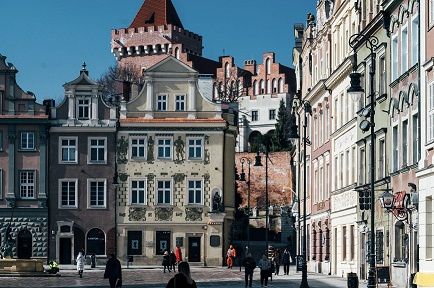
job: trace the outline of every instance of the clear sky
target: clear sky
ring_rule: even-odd
[[[30,90],[35,93],[39,101],[49,98],[56,99],[57,104],[63,97],[63,84],[76,78],[83,62],[87,63],[90,76],[96,80],[110,66],[116,62],[110,51],[111,29],[128,27],[144,0],[2,0],[0,6],[0,24],[1,30],[0,53],[8,57],[5,61],[13,63],[18,70],[18,82],[24,91]],[[264,51],[276,51],[276,60],[291,67],[293,42],[293,24],[304,23],[308,12],[314,12],[316,0],[172,0],[175,6],[185,29],[189,30],[203,36],[204,56],[216,60],[223,54],[234,56],[237,64],[242,65],[244,60],[255,59],[259,62]]]

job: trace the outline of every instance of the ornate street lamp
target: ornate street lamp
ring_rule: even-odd
[[[303,183],[303,227],[302,250],[302,280],[300,286],[302,288],[307,288],[309,287],[307,279],[307,228],[306,220],[307,208],[306,209],[307,203],[307,176],[306,178],[307,173],[306,166],[307,162],[306,151],[307,145],[310,145],[310,141],[307,137],[307,132],[308,116],[312,114],[312,109],[310,104],[308,101],[297,98],[294,98],[293,105],[294,109],[301,108],[304,112],[303,135],[302,142],[303,140],[303,176],[304,174]],[[289,138],[293,140],[300,139],[297,125],[292,125],[292,130],[290,131]]]
[[[375,90],[376,58],[376,53],[378,42],[378,38],[374,36],[369,36],[362,34],[355,34],[350,37],[349,42],[350,47],[354,49],[353,64],[353,73],[350,74],[351,84],[347,91],[350,96],[356,101],[358,102],[364,94],[364,91],[360,84],[361,74],[356,72],[357,68],[357,58],[356,49],[361,41],[365,41],[365,46],[370,51],[370,55],[369,55],[371,63],[369,74],[370,88],[369,94],[370,100],[370,106],[368,109],[364,108],[363,116],[367,118],[369,115],[369,121],[365,118],[360,124],[361,130],[365,132],[370,130],[370,140],[371,144],[370,155],[370,227],[369,263],[368,282],[368,287],[372,288],[376,288],[376,269],[375,246],[375,182],[376,178],[375,171],[375,103]]]
[[[248,188],[247,211],[248,220],[247,231],[247,251],[246,256],[250,250],[250,196],[251,188],[250,190],[251,180],[250,176],[251,174],[251,163],[252,163],[250,159],[246,157],[241,157],[240,162],[241,160],[241,166],[242,164],[241,171],[239,181],[246,182],[246,175],[244,171],[244,163],[247,163],[248,167],[248,178],[247,182]]]

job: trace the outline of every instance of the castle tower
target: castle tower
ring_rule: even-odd
[[[152,66],[168,56],[171,55],[194,68],[196,60],[202,55],[202,36],[196,34],[184,29],[180,19],[171,1],[172,0],[145,0],[131,24],[128,28],[118,29],[112,30],[112,39],[111,44],[113,53],[120,66],[127,66],[138,69],[142,71]]]

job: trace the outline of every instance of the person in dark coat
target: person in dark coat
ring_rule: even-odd
[[[169,254],[169,266],[175,273],[176,271],[176,256],[173,250],[171,250]]]
[[[104,276],[105,279],[109,278],[110,288],[121,287],[122,285],[122,271],[120,261],[116,258],[114,254],[110,254],[106,266]]]
[[[252,282],[254,270],[256,267],[256,263],[251,254],[252,253],[248,253],[246,257],[243,261],[243,265],[245,268],[245,287],[252,287]]]
[[[290,254],[287,248],[285,248],[285,249],[282,256],[282,262],[284,269],[284,273],[285,275],[289,275],[290,258]]]
[[[166,273],[166,267],[169,273],[170,271],[171,273],[170,262],[170,258],[169,253],[167,250],[164,252],[162,264],[163,266],[163,272]]]
[[[279,249],[276,249],[275,253],[274,251],[273,260],[275,269],[274,270],[275,275],[279,275],[280,266],[281,262],[281,258]]]
[[[166,286],[166,288],[179,288],[177,287],[186,288],[197,288],[197,286],[195,282],[191,277],[190,268],[188,263],[186,262],[180,262],[178,265],[178,269],[179,273],[175,274],[175,276],[171,278]]]

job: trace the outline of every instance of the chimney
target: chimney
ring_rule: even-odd
[[[45,113],[46,115],[50,115],[50,112],[51,108],[55,107],[55,100],[53,99],[45,99],[47,100],[43,100],[43,106],[45,106]]]

